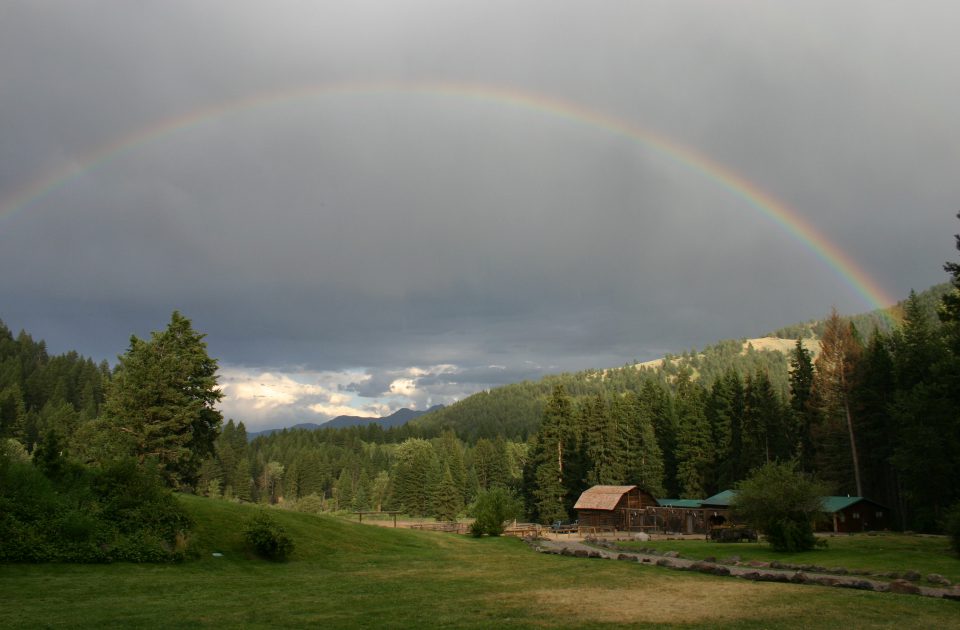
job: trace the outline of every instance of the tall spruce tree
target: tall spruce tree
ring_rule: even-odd
[[[903,482],[904,505],[907,518],[912,527],[926,531],[934,531],[946,508],[957,494],[958,469],[955,453],[960,444],[957,439],[957,408],[951,398],[956,395],[946,387],[947,381],[941,377],[941,371],[949,355],[940,332],[924,310],[916,294],[912,293],[904,308],[903,324],[893,339],[896,392],[891,409],[895,425],[898,429],[893,460]]]
[[[700,385],[692,381],[688,372],[682,371],[678,377],[677,388],[677,413],[678,425],[676,443],[677,479],[680,489],[680,496],[684,498],[704,498],[706,490],[712,483],[715,454],[710,425],[705,414],[705,393]]]
[[[217,386],[217,361],[207,354],[204,335],[193,330],[190,320],[174,310],[166,330],[152,333],[148,341],[131,336],[129,351],[119,357],[117,372],[108,386],[104,408],[106,428],[122,437],[123,450],[133,455],[142,463],[149,459],[156,460],[168,484],[175,488],[194,486],[202,459],[211,453],[223,418],[214,405],[223,397]]]
[[[585,464],[589,467],[586,477],[586,485],[617,485],[623,483],[624,472],[621,466],[624,457],[618,451],[616,442],[617,434],[612,414],[602,396],[598,394],[582,406],[580,423],[582,428],[586,450]]]
[[[790,374],[789,378],[790,392],[790,406],[796,419],[796,423],[798,434],[797,447],[799,452],[798,463],[801,472],[810,473],[814,467],[814,446],[811,435],[812,428],[816,423],[816,411],[811,400],[814,376],[814,369],[810,352],[804,347],[802,339],[798,336],[795,347],[790,356]]]
[[[579,483],[579,479],[572,481],[578,471],[572,470],[569,464],[576,457],[577,443],[572,402],[562,385],[558,385],[554,390],[544,409],[543,418],[536,438],[534,456],[529,464],[533,467],[533,493],[535,511],[540,522],[545,523],[567,519],[572,504],[567,491],[572,483]]]
[[[655,433],[650,405],[641,400],[635,393],[628,391],[617,403],[615,410],[619,425],[631,427],[625,433],[625,438],[628,442],[625,449],[625,466],[626,482],[640,486],[655,496],[664,496],[663,482],[664,472],[663,458]]]
[[[896,390],[896,385],[890,337],[877,332],[870,338],[858,367],[857,386],[853,393],[853,403],[860,427],[858,438],[865,496],[892,508],[902,516],[903,508],[900,495],[901,480],[893,463],[893,455],[899,431],[890,414]]]
[[[740,376],[734,369],[728,369],[722,376],[714,381],[707,401],[706,412],[711,429],[716,452],[715,481],[705,492],[712,494],[733,487],[734,483],[744,478],[746,471],[742,469],[742,423],[744,408],[744,385]]]

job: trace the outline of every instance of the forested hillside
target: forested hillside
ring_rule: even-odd
[[[97,417],[104,399],[104,388],[110,377],[110,371],[106,361],[98,364],[73,352],[49,356],[44,341],[36,341],[23,330],[16,337],[0,320],[0,437],[18,437],[30,451],[43,434],[52,429],[65,436],[74,432],[81,424]]]

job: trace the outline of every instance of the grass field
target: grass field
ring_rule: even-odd
[[[937,573],[956,583],[960,582],[960,559],[950,551],[948,538],[940,536],[910,536],[894,533],[879,533],[875,535],[834,536],[828,538],[828,547],[801,553],[775,553],[767,543],[718,543],[700,540],[632,542],[619,543],[622,548],[634,550],[644,548],[662,551],[676,550],[685,558],[701,560],[711,556],[721,560],[737,554],[743,562],[754,560],[816,565],[826,567],[843,567],[853,572],[869,571],[874,573],[916,571],[925,576],[931,573]]]
[[[538,554],[515,539],[475,539],[453,535],[367,526],[336,519],[279,511],[273,513],[295,540],[297,547],[289,563],[277,564],[251,558],[244,550],[239,529],[256,508],[192,497],[181,498],[198,521],[191,544],[198,558],[180,565],[0,565],[0,627],[232,627],[529,628],[638,626],[742,628],[879,627],[960,627],[960,604],[951,601],[820,587],[750,582],[674,571],[624,562],[580,559]]]

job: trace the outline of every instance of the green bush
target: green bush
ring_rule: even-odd
[[[245,539],[258,555],[264,558],[275,561],[285,561],[294,548],[294,543],[284,530],[265,510],[261,510],[247,525],[244,534]]]
[[[296,511],[314,514],[320,514],[323,510],[323,499],[315,493],[311,493],[311,494],[301,498],[296,502],[295,509]]]
[[[503,522],[518,517],[522,512],[521,502],[506,489],[501,487],[495,487],[487,491],[480,492],[470,510],[470,514],[475,517],[475,521],[471,524],[470,532],[474,537],[479,537],[485,534],[492,536],[498,536],[504,532]]]
[[[789,518],[782,518],[769,524],[766,534],[768,541],[775,550],[786,552],[798,552],[813,549],[817,543],[810,523],[798,522]]]
[[[794,552],[814,549],[816,542],[811,523],[822,514],[822,496],[826,494],[826,489],[822,484],[798,472],[796,461],[780,463],[772,462],[753,470],[749,478],[738,483],[737,492],[732,504],[734,515],[764,533],[774,550]]]
[[[29,463],[7,457],[0,457],[0,562],[64,562],[97,563],[116,561],[152,562],[174,561],[183,558],[183,551],[177,547],[191,523],[184,510],[169,491],[163,488],[157,476],[136,466],[135,462],[121,462],[102,469],[89,469],[68,461],[56,461],[51,454],[46,459]]]

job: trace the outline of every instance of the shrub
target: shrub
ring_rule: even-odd
[[[475,517],[475,521],[471,524],[470,531],[473,536],[479,537],[485,534],[492,536],[498,536],[504,532],[504,521],[518,517],[522,512],[521,502],[506,489],[501,487],[495,487],[487,491],[480,492],[471,508],[470,513]]]
[[[323,510],[323,499],[315,493],[313,493],[298,500],[295,506],[296,511],[315,514],[320,514]]]
[[[765,533],[772,547],[777,551],[794,552],[813,549],[816,545],[816,539],[809,523],[798,522],[789,518],[784,517],[771,523]]]
[[[261,510],[254,518],[249,521],[244,532],[245,539],[258,555],[264,558],[275,561],[285,561],[294,548],[294,543],[284,530],[265,510]]]
[[[952,505],[947,512],[944,521],[944,527],[945,533],[949,536],[954,553],[960,554],[960,501]]]
[[[0,457],[0,562],[70,562],[95,563],[115,561],[156,562],[179,560],[183,555],[177,543],[190,526],[190,520],[173,495],[160,484],[159,477],[141,469],[133,461],[113,464],[104,469],[88,469],[69,461],[57,461],[51,454],[43,462],[27,463]]]
[[[797,472],[795,462],[769,463],[753,471],[748,479],[740,482],[732,506],[734,514],[765,534],[774,550],[795,552],[813,549],[816,543],[811,522],[822,513],[822,496],[827,493],[823,485]]]

